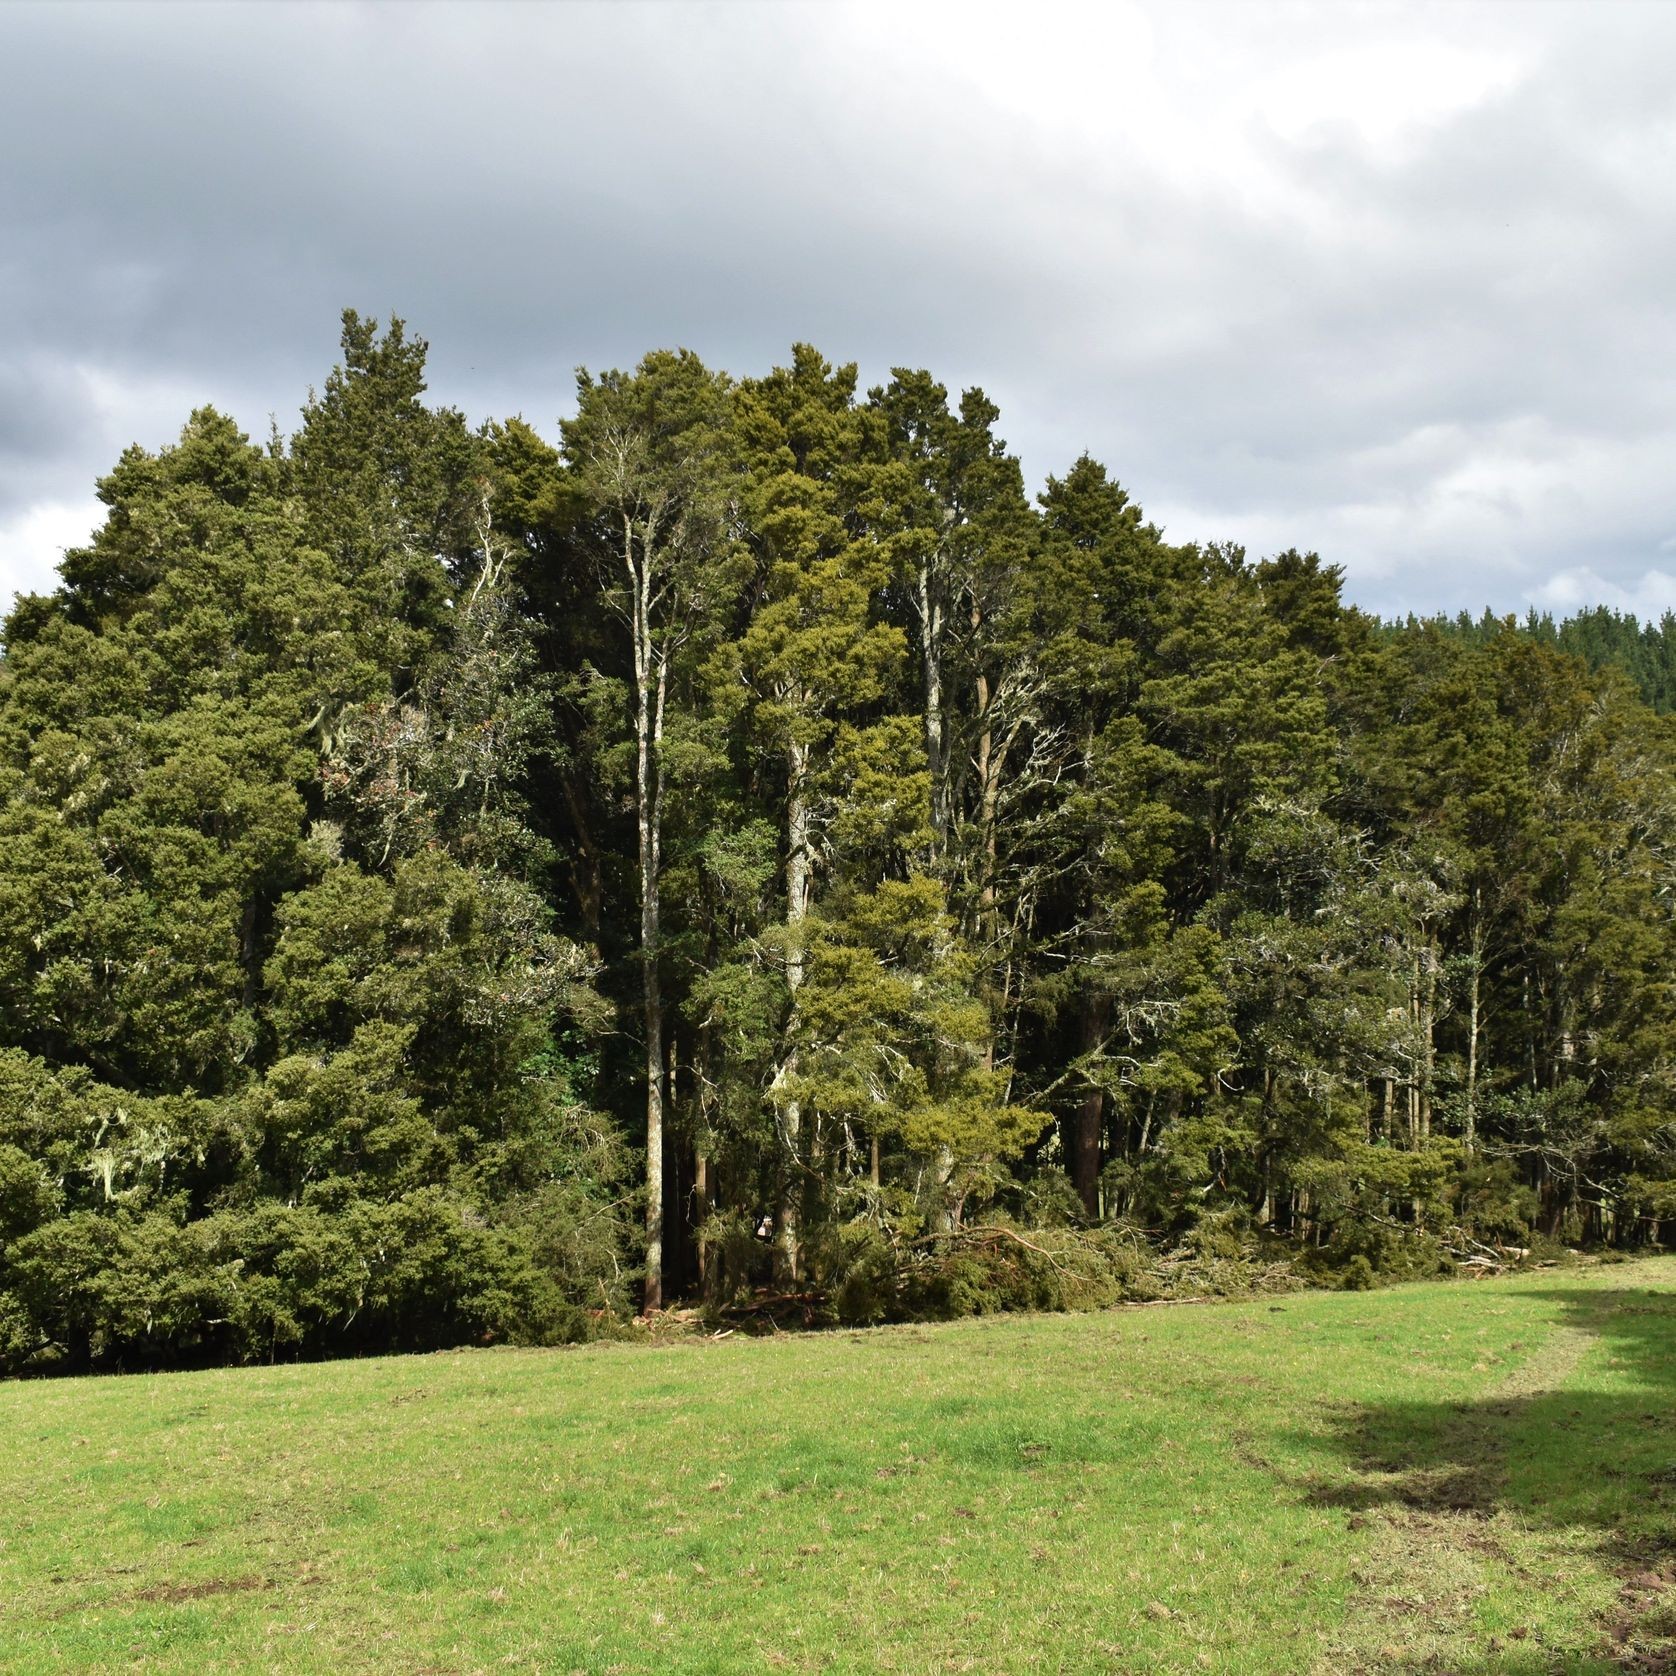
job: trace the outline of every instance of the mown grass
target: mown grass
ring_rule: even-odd
[[[0,1386],[0,1669],[359,1671],[1334,1671],[1585,1672],[1656,1663],[1676,1626],[1676,1413],[1676,1260],[1478,1282],[761,1340],[505,1352]]]

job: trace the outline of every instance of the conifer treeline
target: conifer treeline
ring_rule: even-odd
[[[1676,709],[1676,612],[1665,610],[1657,624],[1640,622],[1632,615],[1601,604],[1556,622],[1551,613],[1529,610],[1523,619],[1498,618],[1487,610],[1476,620],[1464,611],[1453,617],[1439,615],[1422,619],[1412,616],[1390,630],[1402,634],[1430,628],[1482,645],[1513,628],[1547,645],[1582,658],[1593,671],[1614,667],[1627,676],[1642,699],[1663,716]]]
[[[111,1365],[574,1336],[637,1307],[772,1284],[861,1320],[913,1307],[901,1278],[915,1254],[957,1249],[977,1225],[1290,1243],[1328,1264],[1477,1240],[1655,1242],[1676,1213],[1673,735],[1663,688],[1596,622],[1381,625],[1340,603],[1338,571],[1312,556],[1169,544],[1098,462],[1076,460],[1032,504],[987,399],[903,370],[877,391],[800,345],[782,369],[737,383],[676,352],[582,382],[557,451],[519,419],[474,429],[423,401],[424,343],[347,314],[342,359],[292,436],[259,448],[207,408],[160,454],[130,449],[100,486],[107,520],[49,595],[18,600],[0,670],[0,1369]],[[1653,668],[1656,633],[1613,628]]]

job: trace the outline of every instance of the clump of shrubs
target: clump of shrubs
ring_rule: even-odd
[[[1439,1237],[1426,1230],[1361,1219],[1347,1219],[1334,1227],[1331,1237],[1322,1246],[1305,1248],[1299,1255],[1299,1269],[1309,1283],[1351,1290],[1366,1290],[1381,1284],[1448,1277],[1456,1272],[1456,1261]]]
[[[1457,1256],[1434,1231],[1347,1213],[1312,1245],[1257,1227],[1248,1209],[1240,1204],[1204,1207],[1166,1236],[1117,1220],[1089,1225],[1068,1183],[1044,1170],[1036,1192],[1015,1199],[1011,1216],[993,1206],[982,1220],[937,1236],[885,1216],[861,1216],[832,1230],[811,1254],[810,1285],[821,1300],[809,1318],[851,1326],[1020,1311],[1076,1311],[1129,1302],[1282,1293],[1312,1286],[1360,1292],[1397,1282],[1437,1278],[1458,1273]]]
[[[440,1188],[423,1188],[389,1201],[262,1203],[189,1221],[164,1209],[108,1214],[81,1211],[45,1222],[6,1246],[0,1277],[0,1374],[200,1365],[500,1343],[561,1343],[585,1338],[619,1317],[627,1300],[613,1254],[590,1251],[581,1237],[581,1219],[556,1190],[491,1225],[472,1202]]]
[[[1241,1244],[1228,1228],[1213,1228],[1166,1251],[1124,1224],[1035,1227],[996,1215],[938,1238],[900,1239],[876,1222],[857,1221],[840,1228],[824,1245],[813,1268],[827,1298],[829,1319],[848,1326],[915,1320],[942,1320],[1006,1312],[1092,1310],[1122,1303],[1200,1296],[1236,1296],[1294,1289],[1306,1283],[1290,1263],[1251,1243]]]

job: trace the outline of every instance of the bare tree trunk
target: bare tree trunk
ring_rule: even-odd
[[[1464,1096],[1463,1141],[1465,1153],[1471,1157],[1476,1147],[1476,1094],[1478,1078],[1479,1041],[1481,1029],[1481,985],[1485,942],[1480,905],[1482,892],[1475,886],[1473,898],[1474,908],[1470,938],[1470,974],[1469,989],[1468,1052]]]
[[[663,1182],[664,1070],[661,989],[658,967],[660,906],[648,820],[641,818],[642,921],[641,930],[643,1027],[645,1042],[646,1110],[646,1248],[645,1307],[648,1312],[662,1308]]]
[[[1265,1064],[1263,1072],[1263,1096],[1262,1111],[1264,1135],[1260,1160],[1261,1192],[1257,1206],[1259,1226],[1266,1227],[1272,1225],[1274,1214],[1274,1199],[1272,1181],[1272,1148],[1268,1137],[1273,1131],[1273,1108],[1277,1079],[1272,1066]]]
[[[942,664],[943,608],[936,570],[941,556],[935,553],[919,565],[918,584],[925,710],[924,723],[928,767],[931,784],[931,809],[934,851],[940,859],[945,851],[950,821],[944,711],[942,696]]]
[[[1421,1038],[1422,1058],[1419,1115],[1420,1138],[1423,1144],[1430,1139],[1436,1063],[1435,1036],[1440,959],[1435,942],[1428,938],[1425,961],[1425,979],[1421,1000]]]
[[[795,743],[788,747],[786,957],[786,979],[794,1017],[806,967],[804,938],[813,880],[807,785],[809,747]],[[801,1213],[802,1177],[799,1153],[802,1114],[800,1101],[794,1096],[781,1103],[781,1122],[786,1146],[782,1167],[778,1260],[784,1280],[796,1281],[801,1275]],[[797,1054],[794,1046],[786,1055],[776,1074],[777,1083],[797,1076]]]
[[[975,754],[978,794],[981,876],[978,895],[978,933],[987,960],[1002,965],[1000,997],[984,1055],[985,1069],[994,1070],[999,1041],[1006,1029],[1012,978],[1013,941],[1009,938],[1004,957],[1001,953],[1002,936],[998,902],[998,844],[999,814],[1007,763],[1024,724],[1018,719],[998,739],[992,722],[995,690],[986,674],[979,673],[976,679],[976,707],[980,722]],[[982,625],[982,615],[975,606],[970,614],[975,638]],[[1005,1047],[1010,1062],[1015,1044],[1010,1038]]]
[[[640,563],[636,562],[633,522],[624,518],[624,559],[632,596],[631,618],[636,687],[636,804],[641,901],[642,1001],[646,1087],[646,1254],[644,1306],[648,1313],[663,1306],[664,1183],[663,1174],[665,1066],[659,957],[661,933],[660,868],[662,797],[660,757],[667,689],[667,658],[654,646],[650,616],[650,561],[643,547],[650,544],[650,530],[644,534]]]
[[[1420,1062],[1422,1055],[1418,1041],[1421,1024],[1421,959],[1417,947],[1411,955],[1409,978],[1408,1015],[1415,1035],[1411,1038],[1412,1054],[1407,1092],[1407,1122],[1409,1151],[1418,1150],[1420,1127],[1421,1078],[1422,1074]]]
[[[918,575],[925,713],[924,723],[931,788],[931,817],[934,854],[939,861],[946,857],[952,818],[943,693],[942,664],[944,608],[938,571],[943,559],[940,549],[921,562]],[[941,1146],[932,1166],[937,1192],[933,1221],[938,1232],[951,1233],[959,1222],[952,1192],[955,1161],[951,1148]]]
[[[694,1210],[696,1265],[700,1295],[708,1300],[711,1294],[710,1285],[712,1273],[708,1247],[702,1232],[711,1207],[711,1166],[709,1157],[702,1147],[695,1149],[694,1170]]]
[[[987,677],[980,671],[976,681],[977,713],[981,721],[976,756],[976,766],[980,791],[980,821],[982,840],[982,873],[978,901],[978,931],[986,956],[992,957],[995,943],[995,901],[996,847],[995,816],[1000,787],[991,788],[993,733],[990,721],[991,690]],[[995,1063],[997,1028],[1000,1022],[998,1017],[989,1032],[984,1051],[984,1068],[992,1072]],[[970,616],[975,638],[981,623],[981,614],[974,605]]]
[[[1554,1087],[1558,1087],[1572,1076],[1577,1056],[1576,1039],[1573,1027],[1576,1010],[1571,1001],[1569,978],[1556,971],[1554,983],[1554,998],[1553,1015],[1555,1020],[1558,1052],[1554,1073]]]
[[[952,1234],[960,1224],[959,1206],[953,1193],[953,1182],[955,1170],[955,1157],[951,1148],[945,1145],[939,1148],[933,1165],[933,1178],[936,1184],[937,1196],[934,1208],[934,1222],[937,1233]]]

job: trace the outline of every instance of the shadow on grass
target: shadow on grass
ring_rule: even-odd
[[[1558,1332],[1499,1392],[1470,1403],[1403,1401],[1364,1406],[1343,1416],[1336,1436],[1350,1475],[1308,1488],[1309,1502],[1410,1527],[1463,1548],[1498,1552],[1497,1515],[1509,1515],[1520,1528],[1594,1532],[1601,1560],[1620,1575],[1619,1606],[1603,1626],[1602,1657],[1618,1668],[1646,1672],[1676,1672],[1676,1294],[1627,1285],[1586,1291],[1521,1289],[1521,1294],[1560,1306]],[[1554,1669],[1540,1653],[1512,1645],[1463,1670],[1516,1672]],[[1589,1373],[1580,1377],[1577,1364],[1586,1351]]]
[[[1603,1339],[1610,1348],[1609,1391],[1578,1389],[1573,1368],[1555,1368],[1549,1389],[1540,1355],[1519,1377],[1534,1386],[1462,1404],[1415,1401],[1365,1406],[1344,1417],[1337,1440],[1359,1479],[1316,1488],[1309,1498],[1319,1505],[1358,1509],[1397,1505],[1429,1511],[1485,1514],[1504,1507],[1527,1522],[1599,1529],[1628,1558],[1676,1555],[1676,1295],[1629,1287],[1587,1292],[1529,1291],[1522,1294],[1562,1305],[1561,1327]]]

